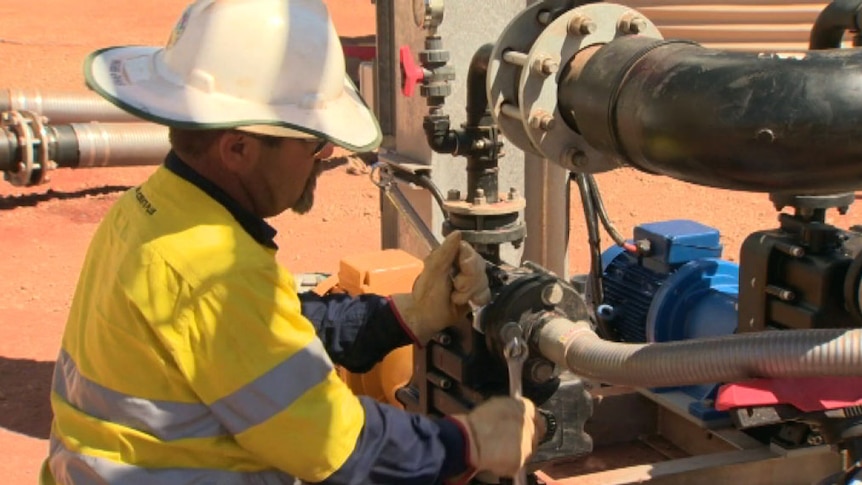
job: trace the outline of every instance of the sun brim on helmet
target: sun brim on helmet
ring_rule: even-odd
[[[290,104],[270,105],[176,83],[160,75],[156,66],[161,48],[144,46],[123,46],[103,49],[90,54],[84,62],[84,75],[88,86],[100,95],[119,107],[147,121],[180,128],[203,129],[217,129],[253,127],[253,131],[276,136],[294,137],[303,135],[325,139],[336,145],[355,152],[372,151],[379,146],[382,138],[378,122],[350,79],[345,75],[343,95],[327,102],[323,107],[306,108]]]

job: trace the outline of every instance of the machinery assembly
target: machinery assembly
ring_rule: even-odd
[[[712,483],[844,485],[862,483],[862,227],[831,226],[826,214],[849,211],[862,189],[862,52],[859,48],[862,0],[800,5],[785,16],[790,24],[806,23],[804,46],[763,34],[763,46],[744,44],[739,33],[719,39],[712,28],[692,28],[685,18],[708,7],[661,0],[623,4],[570,0],[377,0],[376,58],[358,67],[362,90],[379,117],[385,139],[371,177],[380,188],[382,249],[403,251],[374,259],[369,269],[353,259],[345,267],[339,286],[346,292],[410,290],[418,259],[455,229],[486,259],[493,300],[424,346],[398,351],[365,376],[341,375],[354,390],[418,413],[437,415],[462,413],[495,395],[523,395],[534,401],[545,418],[547,434],[522,477],[476,476],[474,484]],[[106,104],[12,92],[1,103],[0,169],[18,187],[45,183],[52,168],[158,164],[168,149],[166,129],[135,120]],[[624,168],[713,188],[762,193],[765,205],[779,210],[776,225],[749,234],[736,257],[724,256],[720,229],[689,219],[642,221],[627,235],[616,229],[602,199],[596,174]],[[578,189],[591,257],[588,274],[566,274],[569,192]],[[748,25],[781,9],[784,2],[732,2],[718,17]],[[389,265],[395,271],[381,287],[368,283]],[[685,34],[714,35],[704,43]],[[331,280],[318,292],[334,291]],[[603,247],[602,231],[613,243]]]
[[[858,483],[860,406],[862,402],[862,292],[862,232],[857,228],[841,229],[826,223],[827,211],[847,212],[862,184],[858,130],[862,115],[859,49],[841,46],[846,31],[856,36],[861,2],[837,1],[824,7],[812,25],[809,48],[793,52],[710,48],[690,39],[666,39],[648,14],[622,4],[553,0],[532,2],[516,10],[494,36],[476,42],[466,63],[464,23],[446,30],[452,8],[457,24],[468,9],[460,1],[413,1],[414,33],[378,37],[378,109],[393,138],[381,153],[384,242],[393,230],[392,247],[420,248],[410,231],[432,248],[438,224],[442,235],[458,228],[486,259],[494,299],[463,324],[440,335],[426,347],[414,349],[412,379],[395,393],[399,405],[428,415],[464,412],[492,395],[523,393],[542,407],[550,431],[530,466],[530,483]],[[625,237],[612,225],[594,174],[623,167],[717,188],[764,193],[764,201],[780,211],[778,227],[751,233],[742,246],[738,264],[722,258],[721,231],[692,220],[645,221]],[[588,274],[570,276],[537,262],[506,255],[535,236],[519,214],[534,201],[517,187],[502,192],[505,157],[523,151],[525,178],[544,162],[563,170],[566,188],[577,186],[584,211],[592,261]],[[396,5],[378,2],[378,17],[407,28]],[[431,204],[423,216],[403,192],[428,191]],[[446,178],[454,162],[444,157],[466,157],[466,179]],[[463,124],[453,128],[458,86],[465,100]],[[403,96],[384,108],[384,86],[400,86]],[[644,447],[660,457],[630,462],[625,459]],[[615,243],[610,249],[599,246],[602,227]],[[507,483],[508,478],[479,476],[476,483]],[[505,9],[496,4],[493,13],[481,12],[489,24]],[[415,149],[418,134],[431,152]],[[398,65],[388,65],[383,56],[397,56]]]

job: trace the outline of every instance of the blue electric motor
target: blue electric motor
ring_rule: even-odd
[[[719,230],[689,220],[674,220],[640,225],[634,229],[634,241],[649,240],[650,253],[646,256],[633,255],[617,245],[602,254],[604,289],[603,305],[599,309],[599,316],[605,319],[621,341],[632,342],[660,342],[732,334],[737,329],[738,265],[720,259],[722,249]]]
[[[733,334],[737,328],[738,316],[738,288],[739,268],[736,264],[720,259],[722,249],[719,230],[688,220],[674,220],[637,226],[634,230],[634,241],[649,240],[650,253],[645,256],[635,255],[618,246],[609,249],[602,254],[604,289],[603,303],[598,309],[598,316],[606,321],[619,340],[627,342],[663,342]],[[676,388],[655,389],[656,392],[679,391],[693,398],[687,409],[693,415],[705,420],[724,419],[724,414],[715,410],[711,403],[717,389],[717,383]]]

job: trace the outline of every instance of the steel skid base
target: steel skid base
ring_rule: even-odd
[[[687,412],[690,401],[680,393],[660,393],[623,387],[602,387],[590,391],[593,398],[593,416],[586,422],[585,430],[594,440],[593,453],[574,459],[560,459],[539,465],[532,478],[537,484],[558,485],[617,485],[641,483],[662,484],[693,484],[774,485],[813,484],[843,469],[843,457],[826,444],[790,450],[757,440],[754,436],[731,427],[729,421],[717,420],[706,422],[696,418]]]

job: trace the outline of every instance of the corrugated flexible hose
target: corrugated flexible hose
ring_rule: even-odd
[[[605,341],[593,332],[588,322],[575,322],[562,318],[553,318],[542,325],[532,340],[538,343],[540,351],[546,358],[580,376],[605,383],[643,387],[657,387],[739,381],[754,378],[786,378],[828,376],[862,376],[862,329],[831,329],[774,331],[681,341],[642,344]]]

